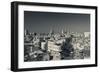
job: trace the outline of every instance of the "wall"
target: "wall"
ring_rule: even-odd
[[[10,8],[10,2],[15,0],[1,0],[0,1],[0,35],[1,33],[0,38],[0,73],[11,73],[10,68],[10,52],[11,54],[10,49],[10,44],[11,46],[10,41],[10,28],[11,30],[10,24],[11,20],[9,19],[11,19]],[[25,1],[30,1],[39,2],[52,3],[56,3],[67,4],[71,4],[86,5],[91,5],[98,6],[98,13],[100,13],[100,0],[24,0]],[[90,73],[93,72],[98,73],[100,72],[99,67],[100,69],[100,64],[99,66],[97,67],[86,68],[82,68],[66,69],[55,70],[51,70],[47,71],[49,70],[41,71],[34,71],[37,73],[56,73],[54,72],[58,73],[62,73],[60,72],[67,73],[65,72],[70,73],[81,73],[79,72],[84,73],[88,73],[86,72]],[[98,21],[99,19],[100,18],[100,14],[98,14]],[[98,49],[99,52],[100,50],[100,45]],[[98,37],[100,37],[100,33],[99,32]],[[99,25],[100,22],[99,20],[98,22]],[[98,24],[98,28],[100,27],[100,24],[99,26]],[[100,62],[100,58],[98,59]],[[100,31],[100,29],[97,30]],[[100,39],[100,38],[98,39],[99,41]],[[99,44],[100,42],[100,41],[98,42]],[[98,54],[99,56],[100,54],[100,53]],[[29,72],[32,73],[32,71]],[[22,0],[20,0],[22,1],[24,1]],[[99,61],[99,65],[100,63]],[[19,0],[16,0],[17,1]]]

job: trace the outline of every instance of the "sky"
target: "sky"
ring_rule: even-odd
[[[30,32],[43,33],[49,33],[51,29],[55,30],[53,31],[57,33],[57,32],[61,32],[62,30],[62,29],[67,31],[76,32],[90,32],[90,14],[81,14],[77,13],[79,14],[73,13],[60,13],[46,12],[38,12],[28,11],[24,11],[24,29],[26,29]]]

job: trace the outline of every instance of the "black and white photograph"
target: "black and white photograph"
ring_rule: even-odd
[[[95,6],[74,5],[54,4],[42,3],[22,2],[12,2],[11,9],[11,38],[11,70],[14,71],[21,71],[40,70],[57,69],[70,68],[91,67],[97,66],[97,7]]]
[[[60,13],[40,12],[24,11],[24,60],[25,62],[36,61],[42,61],[59,60],[63,60],[86,59],[90,58],[90,39],[90,14],[86,14],[70,13]]]

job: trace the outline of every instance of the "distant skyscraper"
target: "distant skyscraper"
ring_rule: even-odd
[[[62,34],[64,34],[64,30],[62,28]]]
[[[54,33],[54,31],[55,30],[51,29],[49,34],[50,34],[51,37]]]
[[[25,29],[24,34],[25,36],[29,33],[28,30]]]

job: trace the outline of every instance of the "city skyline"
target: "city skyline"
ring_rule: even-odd
[[[63,28],[64,32],[66,29],[66,31],[77,32],[90,32],[90,15],[88,14],[82,14],[68,13],[57,13],[43,12],[38,12],[24,11],[24,29],[26,29],[30,32],[42,33],[46,33],[50,32],[51,29],[55,31],[56,32],[61,32]]]

